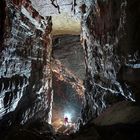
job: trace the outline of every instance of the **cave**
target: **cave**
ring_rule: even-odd
[[[139,85],[140,79],[140,0],[45,0],[1,0],[0,3],[0,92],[0,140],[73,140],[140,140],[140,89]]]
[[[71,34],[61,34],[65,32],[64,31],[60,33],[53,35],[52,46],[52,57],[53,61],[52,72],[52,82],[53,94],[52,115],[52,125],[58,133],[59,130],[62,134],[62,130],[64,132],[67,128],[64,127],[64,117],[68,117],[69,121],[69,125],[75,125],[77,121],[80,116],[80,112],[82,108],[82,104],[84,100],[84,88],[83,81],[85,77],[84,54],[82,46],[80,42],[80,35],[75,35],[75,33]]]

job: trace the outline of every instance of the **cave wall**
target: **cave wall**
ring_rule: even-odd
[[[63,118],[65,117],[64,115],[68,113],[72,116],[71,117],[69,121],[76,122],[77,120],[80,116],[80,114],[82,106],[83,98],[80,93],[77,92],[75,88],[71,83],[64,80],[59,79],[58,74],[59,73],[53,72],[53,79],[52,83],[53,89],[53,96],[54,94],[53,102],[52,119],[52,125],[55,127],[61,127],[59,126],[63,124],[61,124],[56,122],[61,121],[63,123]],[[76,85],[77,83],[77,81],[74,81],[74,78],[73,81]]]
[[[50,112],[52,101],[52,78],[50,61],[51,55],[51,38],[49,34],[51,30],[51,18],[49,17],[43,18],[45,17],[40,16],[36,10],[34,10],[30,3],[26,0],[22,1],[18,1],[2,0],[0,3],[0,29],[1,41],[0,46],[1,49],[0,54],[0,127],[1,133],[5,129],[18,124],[24,124],[33,120],[40,119],[43,121],[50,122],[51,118],[51,110]]]
[[[1,104],[1,126],[4,124],[8,125],[19,123],[23,123],[36,118],[40,118],[49,121],[49,117],[52,99],[50,53],[51,55],[51,40],[49,34],[51,30],[51,24],[49,16],[45,19],[38,14],[40,13],[45,16],[57,14],[64,11],[75,13],[75,7],[80,8],[82,15],[82,27],[81,40],[83,45],[86,64],[86,78],[84,83],[86,91],[85,92],[85,102],[82,114],[83,122],[85,123],[91,119],[96,117],[107,108],[120,101],[129,100],[138,103],[140,99],[139,90],[140,73],[139,58],[139,43],[140,23],[139,18],[140,12],[139,8],[140,4],[139,0],[97,0],[91,1],[87,0],[73,1],[70,4],[61,0],[57,3],[54,1],[42,0],[44,1],[35,1],[31,0],[31,3],[24,0],[16,1],[2,0],[0,3],[0,42],[1,55],[0,70],[0,86],[1,92],[0,96]],[[51,13],[43,9],[47,9],[51,6],[53,7]],[[54,70],[55,72],[60,68],[58,67]],[[45,1],[43,7],[41,2]],[[80,85],[77,89],[81,89]],[[66,76],[68,81],[69,77]]]
[[[59,128],[63,123],[63,119],[65,114],[70,113],[71,117],[69,121],[71,121],[75,124],[80,117],[80,114],[84,97],[83,99],[84,92],[83,81],[85,77],[85,67],[84,54],[82,46],[80,42],[80,35],[56,35],[58,36],[53,36],[53,40],[52,55],[54,59],[53,69],[53,79],[52,77],[53,83],[53,91],[54,98],[53,102],[52,119],[52,124],[55,128]],[[68,30],[64,28],[63,28],[66,32]]]
[[[57,36],[53,36],[53,48],[52,54],[54,58],[59,60],[62,64],[66,68],[70,71],[78,78],[82,80],[86,79],[85,78],[85,64],[83,48],[80,41],[80,35],[59,35]]]
[[[138,17],[140,16],[140,2],[137,0],[132,1],[130,0],[99,0],[91,1],[85,0],[81,7],[82,15],[82,41],[84,49],[86,62],[86,66],[85,93],[85,99],[86,97],[84,108],[82,112],[82,117],[84,123],[91,119],[96,117],[107,108],[120,101],[126,100],[139,102],[139,88],[138,84],[140,80],[139,74],[140,76],[139,57],[140,59],[139,50],[139,43],[140,21]]]

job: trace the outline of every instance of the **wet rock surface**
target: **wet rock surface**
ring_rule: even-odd
[[[86,100],[85,105],[83,111],[83,120],[86,122],[92,118],[96,118],[102,112],[107,108],[120,101],[125,100],[135,101],[139,104],[139,88],[135,81],[139,81],[139,49],[138,45],[139,40],[137,36],[139,32],[139,21],[136,17],[140,15],[139,11],[137,6],[135,10],[133,9],[134,5],[139,5],[140,4],[138,0],[132,1],[127,0],[119,1],[105,1],[99,0],[92,2],[87,3],[87,1],[85,0],[85,4],[83,7],[83,19],[82,23],[83,39],[83,44],[85,53],[86,63],[86,75],[85,86],[86,90],[85,95]],[[133,24],[131,24],[134,18],[135,17]],[[135,77],[137,74],[137,78]]]
[[[79,7],[82,3],[82,0],[57,0],[58,1],[54,0],[31,0],[31,2],[33,6],[40,14],[40,15],[44,16],[48,16],[58,14],[64,13],[66,12],[71,15],[75,15],[73,14],[79,15],[80,10]]]
[[[51,116],[50,112],[51,104],[51,100],[49,97],[52,91],[51,82],[51,74],[50,69],[48,64],[50,60],[51,49],[50,44],[51,40],[49,36],[49,33],[51,29],[51,25],[48,18],[44,18],[40,16],[40,22],[35,15],[35,19],[28,8],[29,4],[25,1],[26,5],[24,8],[24,4],[19,6],[18,4],[14,5],[13,1],[6,0],[1,2],[3,8],[1,10],[5,10],[0,12],[1,14],[5,14],[5,16],[1,16],[0,22],[3,23],[1,27],[4,31],[1,43],[0,62],[0,132],[1,130],[0,137],[6,137],[4,132],[8,131],[11,127],[28,122],[30,120],[35,120],[39,118],[48,123]],[[32,8],[32,12],[36,12]]]
[[[75,124],[78,120],[79,117],[80,119],[80,114],[82,106],[82,104],[83,100],[84,100],[82,95],[81,95],[80,91],[76,91],[74,87],[69,83],[63,80],[59,80],[56,74],[57,73],[53,73],[53,83],[52,85],[54,90],[53,95],[54,95],[52,111],[52,125],[55,127],[56,131],[61,132],[61,133],[70,128],[73,128],[70,126],[71,127],[64,126],[64,119],[69,112],[71,118],[69,118],[70,125]],[[76,82],[75,84],[77,84]],[[74,129],[73,130],[74,132]]]

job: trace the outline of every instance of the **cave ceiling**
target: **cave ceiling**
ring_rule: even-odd
[[[52,34],[54,35],[71,34],[75,35],[80,34],[81,27],[80,26],[80,14],[81,16],[80,9],[80,5],[82,4],[82,0],[75,1],[71,0],[59,0],[55,1],[47,0],[31,0],[32,6],[38,11],[40,15],[45,17],[46,16],[52,16],[52,21],[53,27]]]

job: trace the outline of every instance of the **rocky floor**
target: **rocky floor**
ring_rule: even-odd
[[[140,138],[140,110],[139,106],[134,103],[130,102],[120,102],[108,109],[97,118],[88,122],[86,125],[80,127],[79,131],[76,131],[78,132],[67,135],[68,134],[55,133],[54,130],[51,125],[40,120],[32,121],[32,123],[29,123],[23,126],[18,126],[14,125],[12,128],[12,126],[8,128],[6,132],[1,129],[0,134],[1,140],[32,140],[83,140],[139,140]]]
[[[42,132],[42,133],[36,130],[32,130],[15,127],[15,129],[8,134],[5,139],[1,139],[4,140],[32,140],[30,139],[37,140],[139,140],[140,138],[140,123],[136,123],[138,124],[120,124],[104,126],[97,126],[93,124],[88,124],[82,128],[78,132],[74,134],[68,135],[59,134],[55,135],[51,133],[47,132]]]

